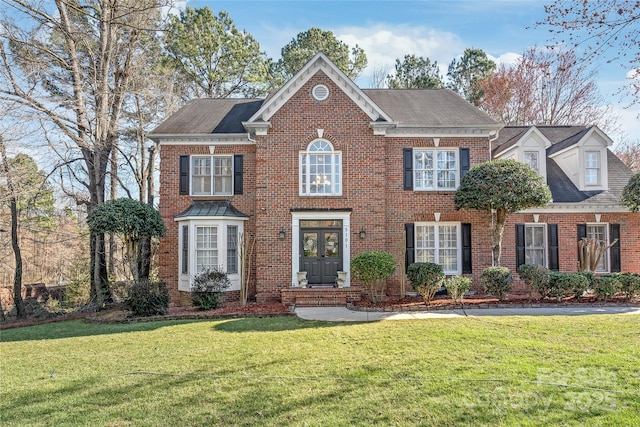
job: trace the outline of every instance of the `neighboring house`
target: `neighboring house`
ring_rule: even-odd
[[[256,241],[250,260],[250,293],[259,301],[281,301],[300,305],[341,304],[360,298],[362,288],[350,277],[350,258],[365,250],[384,250],[393,253],[399,268],[388,284],[388,293],[399,294],[406,263],[425,261],[440,263],[447,274],[466,274],[476,279],[491,262],[489,219],[483,212],[454,210],[453,197],[461,178],[471,167],[495,157],[513,157],[529,163],[550,180],[555,202],[546,208],[511,216],[503,244],[503,264],[513,269],[523,259],[573,272],[577,263],[577,232],[609,239],[621,236],[620,243],[610,254],[602,268],[640,271],[640,217],[619,207],[617,198],[630,173],[605,147],[611,142],[598,128],[505,128],[449,90],[420,90],[360,89],[323,54],[318,54],[281,88],[265,99],[201,99],[190,102],[153,131],[150,137],[160,145],[160,208],[168,233],[160,242],[160,276],[167,282],[173,299],[188,295],[191,278],[203,268],[220,266],[228,272],[233,284],[231,292],[239,291],[239,242],[245,236]],[[338,270],[347,273],[344,288],[334,288]],[[297,274],[307,271],[308,288],[302,288]]]

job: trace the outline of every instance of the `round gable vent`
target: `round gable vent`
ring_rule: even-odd
[[[315,99],[321,101],[327,99],[329,95],[329,90],[327,86],[319,84],[319,85],[314,86],[312,90],[312,94]]]

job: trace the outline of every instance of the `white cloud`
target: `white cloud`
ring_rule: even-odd
[[[498,66],[503,64],[507,66],[512,66],[516,64],[522,57],[523,55],[511,52],[507,52],[502,54],[496,58],[490,55],[488,55]]]

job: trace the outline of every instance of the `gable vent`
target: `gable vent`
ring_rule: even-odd
[[[317,85],[313,87],[312,92],[313,97],[317,100],[321,101],[327,99],[329,95],[329,90],[327,86],[323,85]]]

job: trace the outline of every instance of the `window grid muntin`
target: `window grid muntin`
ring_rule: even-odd
[[[525,224],[525,264],[537,264],[547,267],[547,239],[546,224]]]
[[[415,246],[416,262],[429,262],[441,265],[445,274],[459,274],[461,263],[461,230],[460,223],[415,223]]]
[[[222,156],[191,156],[191,172],[190,176],[191,182],[191,195],[197,196],[218,195],[233,195],[233,156],[228,155]]]
[[[341,195],[342,174],[341,159],[342,161],[341,152],[335,152],[330,142],[325,140],[320,140],[310,143],[306,151],[300,153],[300,195],[323,195],[330,196]]]
[[[218,227],[214,226],[195,226],[195,233],[196,271],[200,272],[206,269],[218,268]]]
[[[415,149],[413,157],[414,178],[416,190],[453,190],[458,187],[459,173],[458,149],[432,149],[428,150],[422,149]]]
[[[585,154],[585,185],[598,185],[599,181],[600,159],[599,152],[595,151],[586,151]]]
[[[595,238],[603,241],[607,247],[609,243],[608,238],[608,224],[602,223],[598,224],[586,224],[586,236],[588,239]],[[609,250],[606,250],[601,259],[596,269],[596,272],[608,272],[608,262]]]

